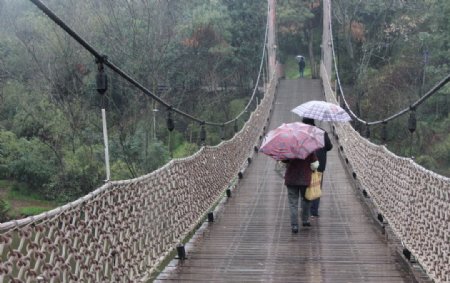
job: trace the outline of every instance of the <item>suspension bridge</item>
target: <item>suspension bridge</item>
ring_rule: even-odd
[[[160,169],[135,179],[109,182],[82,198],[53,210],[36,216],[0,224],[0,282],[125,282],[170,281],[253,282],[450,282],[450,180],[423,168],[408,158],[400,157],[362,137],[347,123],[325,125],[333,138],[334,149],[330,153],[324,181],[321,216],[312,221],[312,227],[301,229],[297,235],[290,232],[286,194],[281,173],[274,161],[256,152],[266,132],[283,122],[297,121],[289,109],[307,100],[325,100],[337,104],[337,97],[330,84],[333,58],[330,7],[330,1],[324,1],[324,25],[320,79],[280,80],[274,55],[273,26],[268,28],[267,44],[269,76],[264,88],[265,95],[242,129],[233,138],[215,146],[206,146],[190,157],[173,160]],[[109,68],[118,69],[105,58],[97,54]],[[274,20],[273,7],[269,7],[268,23]]]
[[[251,165],[245,172],[242,180],[223,205],[223,209],[215,221],[207,224],[187,247],[187,259],[182,262],[175,260],[159,275],[157,282],[187,281],[232,282],[411,282],[410,275],[402,270],[394,251],[386,245],[386,240],[378,225],[374,225],[372,216],[362,203],[363,196],[352,184],[352,177],[346,173],[345,163],[339,156],[338,143],[334,140],[335,149],[328,153],[327,168],[324,181],[320,217],[313,218],[311,227],[300,229],[299,235],[291,233],[287,195],[281,170],[277,170],[276,162],[264,155],[255,154]],[[269,128],[276,128],[282,123],[298,121],[298,116],[289,111],[293,105],[298,105],[306,101],[324,99],[320,80],[301,79],[299,80],[282,80],[279,85]]]

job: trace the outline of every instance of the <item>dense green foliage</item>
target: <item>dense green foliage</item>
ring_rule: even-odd
[[[318,78],[319,74],[319,67],[321,51],[320,47],[321,43],[322,25],[321,16],[322,12],[321,1],[315,0],[286,0],[284,1],[279,1],[277,8],[278,29],[279,59],[281,63],[286,64],[290,62],[297,55],[301,55],[305,57],[312,78]]]
[[[351,105],[352,110],[364,120],[373,121],[382,120],[408,107],[441,80],[449,74],[450,68],[450,2],[434,0],[410,1],[366,1],[338,0],[333,2],[333,28],[340,77],[345,86],[344,91]],[[408,114],[387,124],[388,133],[386,142],[381,139],[381,125],[371,129],[371,139],[378,143],[386,143],[390,150],[401,156],[415,156],[417,162],[429,169],[450,177],[450,118],[449,114],[450,100],[450,86],[447,85],[416,109],[418,122],[416,131],[411,135],[408,129]],[[365,126],[356,123],[355,127],[365,134]]]
[[[61,202],[70,201],[95,189],[104,182],[105,176],[101,108],[106,108],[112,180],[127,179],[148,173],[163,165],[171,159],[191,155],[200,148],[200,125],[174,114],[175,128],[171,133],[166,128],[167,110],[107,69],[109,89],[103,97],[95,91],[96,65],[92,56],[50,20],[30,2],[25,0],[0,0],[0,178],[25,185],[26,193]],[[111,61],[139,82],[175,107],[203,120],[221,123],[233,119],[247,104],[258,74],[266,21],[267,3],[261,0],[119,1],[101,0],[74,1],[70,0],[47,0],[46,4],[65,22]],[[380,120],[408,106],[449,72],[450,3],[436,0],[408,1],[374,1],[336,0],[333,4],[333,28],[341,78],[353,110],[365,120]],[[389,123],[387,144],[390,149],[401,155],[414,155],[419,163],[434,171],[450,176],[449,95],[450,87],[447,86],[417,109],[418,125],[411,143],[406,116]],[[278,56],[282,63],[290,64],[296,54],[306,55],[309,75],[317,77],[321,38],[321,2],[317,0],[278,0],[277,12],[278,30]],[[223,129],[208,126],[206,144],[215,144],[233,135],[235,127],[232,123]],[[372,130],[372,140],[381,143],[380,126]],[[0,217],[8,208],[9,203],[0,201]],[[21,213],[30,214],[42,210],[38,207],[30,207]],[[248,115],[248,111],[238,122],[238,128],[242,126]],[[356,129],[365,130],[356,124]]]
[[[67,202],[87,193],[101,185],[105,178],[101,108],[106,108],[112,180],[127,179],[148,173],[168,162],[170,158],[190,155],[200,148],[200,125],[174,114],[175,128],[171,133],[166,128],[167,110],[107,69],[109,89],[103,97],[95,91],[96,65],[92,56],[50,20],[28,0],[0,0],[0,178],[25,183],[28,189],[46,199]],[[50,0],[45,2],[59,17],[113,63],[173,106],[200,119],[219,123],[229,121],[242,111],[247,103],[257,78],[262,53],[267,5],[265,1],[214,0],[164,1],[91,0],[87,1]],[[218,144],[222,137],[221,128],[207,127],[207,144]],[[233,124],[224,129],[223,138],[231,138],[234,132]],[[248,113],[237,124],[241,127]],[[31,207],[27,213],[40,209]]]

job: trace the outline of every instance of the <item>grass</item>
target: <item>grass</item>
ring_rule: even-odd
[[[292,54],[286,62],[284,66],[286,79],[298,79],[300,76],[298,66],[298,62],[295,58]],[[308,65],[308,60],[306,66],[304,73],[304,77],[307,78],[311,78],[311,69]]]
[[[9,186],[8,198],[17,200],[30,201],[39,200],[42,198],[37,193],[30,191],[26,185],[21,183],[12,183],[12,186]]]
[[[31,206],[33,207],[24,207],[20,209],[20,214],[26,216],[37,215],[42,213],[48,211],[48,208],[46,207],[35,207]]]
[[[0,178],[0,188],[8,187],[12,186],[12,182],[8,180],[1,180]]]
[[[5,180],[0,180],[0,198],[5,202],[7,210],[7,218],[12,219],[19,219],[25,217],[39,214],[57,207],[57,204],[49,201],[43,200],[39,195],[32,191],[24,184],[18,183],[13,181]]]

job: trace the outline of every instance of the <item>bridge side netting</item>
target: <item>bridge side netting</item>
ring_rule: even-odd
[[[450,179],[428,170],[415,163],[412,159],[397,156],[383,146],[376,145],[364,138],[347,123],[334,123],[335,132],[342,147],[341,152],[347,160],[352,170],[363,189],[365,189],[396,235],[402,242],[405,247],[409,249],[431,278],[437,282],[450,282]],[[321,73],[325,94],[328,101],[337,104],[335,95],[331,87],[329,77],[322,64]]]
[[[263,134],[271,110],[278,77],[274,75],[266,90],[264,98],[241,130],[232,139],[215,146],[206,146],[188,158],[173,160],[163,167],[147,175],[131,180],[110,182],[86,196],[74,202],[34,217],[0,224],[0,282],[19,280],[14,282],[81,282],[135,282],[149,275],[203,220],[205,215],[220,198],[246,164]]]

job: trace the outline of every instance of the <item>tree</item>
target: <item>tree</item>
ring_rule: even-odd
[[[320,54],[319,43],[320,37],[318,35],[322,26],[321,21],[321,8],[320,1],[310,0],[304,0],[302,1],[281,1],[277,7],[278,16],[279,33],[278,33],[280,48],[283,52],[282,57],[287,56],[283,53],[292,54],[299,54],[300,51],[302,55],[307,55],[311,66],[311,70],[314,78],[318,76],[318,64],[315,58]],[[283,57],[281,61],[285,61]]]
[[[0,128],[5,132],[14,134],[13,142],[18,148],[8,147],[2,158],[1,171],[4,177],[25,181],[35,190],[49,197],[67,201],[86,193],[102,184],[104,179],[104,165],[101,108],[106,108],[110,150],[112,179],[135,177],[150,172],[167,162],[171,152],[179,148],[183,155],[195,151],[197,124],[176,115],[176,128],[171,134],[166,128],[166,110],[110,70],[106,70],[109,83],[106,95],[99,95],[95,90],[96,67],[93,56],[33,5],[22,1],[2,0],[0,14]],[[45,3],[69,26],[96,49],[137,81],[175,107],[202,119],[218,121],[233,118],[234,109],[226,107],[235,99],[248,100],[251,81],[255,81],[262,53],[267,4],[258,1],[216,0],[206,2],[201,0],[183,1],[168,0],[132,1],[92,0],[88,1],[50,0]],[[219,129],[208,129],[208,143],[220,143]]]
[[[367,121],[382,120],[402,109],[407,108],[447,74],[449,70],[447,30],[450,26],[448,20],[450,5],[441,1],[389,1],[381,3],[358,1],[334,1],[334,32],[340,47],[337,51],[339,55],[339,73],[344,75],[340,78],[346,87],[344,91],[355,113]],[[407,118],[389,122],[392,134],[388,144],[397,154],[418,156],[417,161],[432,170],[439,172],[448,172],[448,162],[439,156],[447,152],[447,142],[448,130],[444,130],[448,116],[448,98],[449,88],[445,87],[416,110],[419,123],[413,137],[412,153],[409,146],[411,134],[405,130]]]

